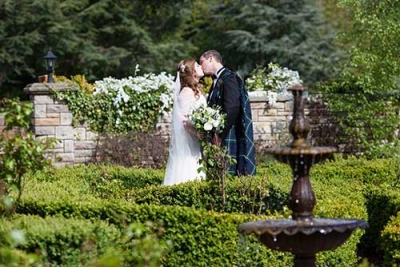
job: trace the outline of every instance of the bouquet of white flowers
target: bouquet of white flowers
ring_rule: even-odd
[[[226,119],[226,114],[222,114],[220,107],[211,107],[204,105],[202,105],[197,108],[193,110],[191,114],[189,115],[189,119],[192,123],[197,131],[205,134],[205,138],[210,132],[218,133],[222,132],[225,125]]]

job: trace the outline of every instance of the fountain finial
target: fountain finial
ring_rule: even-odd
[[[304,113],[304,100],[303,93],[305,89],[302,84],[297,84],[287,89],[292,92],[294,97],[293,118],[289,126],[289,131],[293,137],[293,141],[290,146],[293,148],[300,148],[298,149],[306,148],[310,148],[310,144],[307,141],[307,137],[310,130],[310,125],[309,120],[305,118]]]

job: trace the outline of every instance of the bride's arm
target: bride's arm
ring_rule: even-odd
[[[201,137],[200,133],[196,131],[195,127],[188,118],[188,117],[192,111],[192,107],[193,107],[196,101],[196,99],[194,93],[192,89],[188,87],[184,87],[178,97],[179,106],[181,115],[182,115],[182,120],[184,128],[191,134],[199,138],[201,138]]]
[[[187,118],[183,120],[183,124],[185,129],[191,134],[199,138],[201,137],[200,135],[195,128],[195,127],[187,117],[185,117]]]

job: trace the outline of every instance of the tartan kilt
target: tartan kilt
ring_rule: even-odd
[[[222,83],[229,75],[235,75],[238,83],[238,87],[240,94],[240,109],[239,120],[233,125],[228,134],[222,142],[222,145],[226,147],[230,156],[237,162],[230,166],[227,171],[229,174],[236,175],[256,175],[255,153],[255,149],[253,137],[253,128],[251,108],[249,97],[245,87],[244,81],[235,73],[229,70],[225,70],[219,78]],[[222,106],[223,100],[223,95],[215,95],[213,100],[209,99],[207,104],[213,103]],[[220,86],[217,82],[216,88],[218,93],[222,94],[224,90],[220,90]]]
[[[229,174],[241,176],[242,175],[256,175],[255,152],[254,144],[253,139],[253,132],[252,127],[250,133],[246,133],[245,131],[241,131],[239,127],[233,126],[225,139],[223,144],[227,149],[229,154],[232,158],[236,160],[236,163],[230,166],[227,171]],[[250,136],[247,134],[251,134]]]

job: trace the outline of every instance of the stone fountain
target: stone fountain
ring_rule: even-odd
[[[279,161],[290,165],[293,172],[293,182],[291,191],[289,197],[289,207],[292,212],[292,219],[286,219],[265,220],[243,223],[237,228],[240,234],[255,234],[264,245],[271,249],[287,252],[291,252],[294,256],[294,267],[316,267],[316,253],[326,250],[331,250],[336,248],[343,244],[350,236],[355,229],[359,228],[364,229],[369,226],[366,221],[355,219],[336,219],[314,218],[313,210],[316,203],[316,199],[309,178],[309,171],[312,165],[321,162],[333,154],[337,150],[332,147],[311,147],[307,140],[307,136],[310,130],[310,125],[304,114],[304,99],[303,94],[304,90],[303,86],[299,84],[290,88],[294,96],[293,118],[289,126],[289,130],[294,139],[289,147],[280,147],[267,149],[267,153],[271,154]]]

